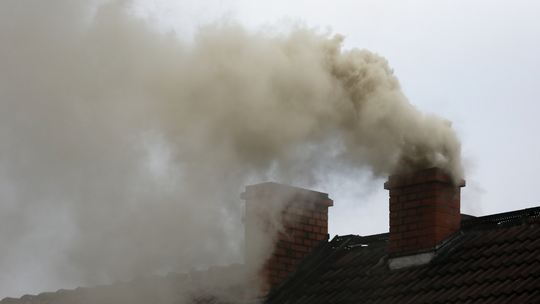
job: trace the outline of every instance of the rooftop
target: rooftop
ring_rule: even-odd
[[[388,234],[383,234],[364,237],[356,235],[336,236],[330,241],[318,247],[275,291],[269,298],[267,303],[275,304],[280,303],[440,303],[534,303],[540,296],[540,207],[463,220],[461,229],[436,246],[436,257],[424,265],[391,271],[388,267]]]

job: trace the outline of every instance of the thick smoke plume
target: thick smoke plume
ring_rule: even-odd
[[[238,262],[243,258],[240,191],[246,184],[273,179],[279,182],[302,184],[316,183],[319,175],[339,172],[340,168],[369,169],[377,176],[433,166],[442,167],[456,179],[462,178],[460,143],[449,121],[436,116],[424,114],[409,103],[386,59],[367,50],[341,48],[344,37],[299,26],[280,33],[253,32],[231,22],[200,27],[192,42],[184,42],[172,33],[163,33],[131,14],[129,3],[108,3],[92,9],[72,1],[2,1],[0,8],[0,214],[0,287],[13,288],[13,275],[32,265],[42,265],[40,271],[59,281],[88,285],[159,271]],[[41,263],[41,259],[53,262],[49,268]]]

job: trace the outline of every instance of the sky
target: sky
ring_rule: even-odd
[[[540,4],[536,1],[405,1],[334,1],[331,6],[327,1],[274,1],[270,3],[255,1],[204,1],[196,3],[157,1],[139,1],[140,9],[162,27],[172,27],[188,36],[202,22],[211,22],[221,18],[237,20],[246,26],[254,29],[299,21],[311,27],[326,28],[345,36],[345,48],[367,49],[386,58],[400,81],[404,92],[411,103],[423,112],[436,114],[451,120],[462,142],[462,150],[466,172],[467,187],[462,189],[462,212],[474,215],[485,215],[538,206],[533,196],[533,190],[539,179],[537,173],[540,169],[540,121],[540,104],[537,100],[540,95],[540,39],[540,20],[536,17],[540,11]],[[330,234],[355,234],[366,235],[387,231],[387,191],[382,188],[383,180],[368,180],[357,181],[344,180],[326,185],[320,185],[318,190],[329,193],[336,203],[330,212]]]
[[[253,31],[263,28],[279,29],[297,23],[345,35],[344,49],[366,49],[387,59],[410,103],[424,113],[433,113],[451,121],[462,143],[462,154],[467,185],[462,191],[462,212],[479,216],[538,206],[534,194],[540,168],[540,137],[537,133],[540,128],[540,104],[536,101],[540,95],[540,39],[540,3],[535,1],[332,1],[228,1],[187,1],[137,0],[132,13],[144,18],[162,32],[174,31],[182,40],[190,41],[200,25],[232,20]],[[20,228],[32,232],[16,243],[23,260],[1,257],[6,261],[17,261],[0,272],[0,298],[11,296],[15,297],[83,285],[85,281],[70,280],[69,273],[58,276],[50,273],[55,270],[59,252],[50,248],[63,248],[69,240],[71,222],[60,214],[70,212],[70,205],[62,205],[55,217],[47,218],[46,203],[42,209],[33,205],[36,214],[27,211],[13,216],[25,217],[31,214],[32,222],[41,225],[38,229]],[[383,188],[384,178],[372,178],[369,173],[335,173],[325,177],[312,189],[328,193],[335,202],[329,213],[329,232],[331,236],[347,234],[369,235],[388,231],[388,193]],[[47,176],[36,176],[37,181],[47,182]],[[3,201],[4,212],[10,208]],[[3,177],[4,184],[11,180]],[[10,244],[7,239],[0,242]]]

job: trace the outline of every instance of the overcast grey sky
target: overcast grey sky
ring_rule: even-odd
[[[330,28],[335,32],[346,36],[345,48],[365,48],[384,56],[395,71],[410,102],[422,111],[435,113],[451,120],[462,141],[468,184],[463,190],[463,211],[476,215],[483,215],[531,207],[539,205],[533,195],[540,168],[540,101],[540,18],[540,3],[536,1],[335,1],[200,1],[191,3],[156,0],[139,2],[141,10],[163,27],[171,26],[187,35],[194,30],[199,22],[211,22],[220,18],[231,18],[251,28],[288,22],[301,21],[311,27]],[[331,212],[330,223],[330,234],[369,234],[387,231],[386,191],[382,189],[382,180],[364,186],[354,181],[345,180],[330,186],[321,185],[319,190],[329,192],[336,202]]]
[[[477,215],[484,215],[532,207],[540,205],[534,194],[539,179],[540,165],[540,118],[540,73],[540,1],[281,1],[213,1],[209,0],[191,1],[137,0],[134,11],[165,31],[172,29],[183,39],[189,39],[199,25],[224,20],[233,20],[253,30],[266,26],[275,27],[300,21],[309,27],[331,28],[333,32],[346,36],[345,48],[365,48],[386,58],[401,83],[402,89],[411,103],[424,112],[430,112],[451,120],[461,140],[468,187],[462,189],[462,212]],[[388,194],[383,188],[384,179],[372,180],[367,173],[358,175],[346,174],[328,177],[327,183],[319,184],[315,190],[328,192],[335,203],[330,212],[329,225],[330,234],[353,234],[366,235],[388,231]],[[70,222],[62,222],[63,217],[47,220],[36,217],[36,223],[50,222],[16,244],[26,258],[0,273],[0,298],[76,287],[83,283],[70,282],[71,286],[65,286],[66,278],[56,278],[48,264],[57,252],[45,248],[49,246],[61,248],[68,239],[69,232],[63,231]]]

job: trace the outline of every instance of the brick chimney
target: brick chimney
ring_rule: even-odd
[[[437,244],[445,239],[454,232],[460,229],[460,188],[465,186],[464,180],[457,184],[453,183],[451,178],[440,169],[435,167],[406,174],[398,174],[390,176],[388,181],[384,184],[384,188],[390,191],[390,232],[389,236],[390,256],[403,256],[432,251]]]
[[[245,200],[245,261],[247,265],[263,264],[252,282],[258,291],[253,297],[265,297],[280,284],[287,275],[323,240],[328,237],[328,208],[333,205],[333,201],[329,199],[328,194],[275,183],[269,182],[245,187],[246,191],[241,194],[241,198]],[[261,253],[260,240],[266,237],[273,246],[269,248],[262,248],[267,251]],[[264,256],[268,259],[263,261],[259,259]]]

